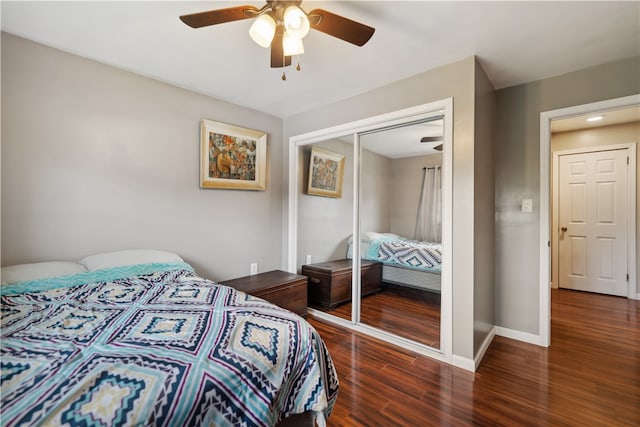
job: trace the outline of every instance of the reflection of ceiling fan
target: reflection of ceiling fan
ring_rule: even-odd
[[[443,141],[443,137],[441,136],[433,136],[429,137],[425,137],[421,138],[420,143],[425,143]],[[442,151],[443,149],[443,144],[439,144],[439,145],[433,147],[434,150],[438,151]]]
[[[271,47],[271,67],[284,67],[291,64],[291,56],[302,54],[304,50],[302,43],[302,39],[311,28],[358,46],[363,46],[372,36],[376,29],[322,9],[315,9],[306,14],[299,6],[303,1],[267,0],[267,4],[259,9],[251,5],[233,7],[179,16],[182,21],[193,28],[197,28],[251,18],[256,18],[249,31],[251,38],[257,43],[264,47]]]

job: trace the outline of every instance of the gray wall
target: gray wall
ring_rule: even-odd
[[[391,222],[392,196],[397,188],[391,179],[391,169],[392,159],[367,150],[362,149],[360,182],[361,188],[361,219],[361,231],[380,231],[384,232],[389,231]]]
[[[552,134],[551,143],[551,153],[564,150],[582,148],[586,148],[619,144],[636,143],[640,143],[640,122],[629,123],[563,132]],[[552,284],[557,288],[558,280],[557,261],[553,261],[557,256],[557,235],[558,225],[552,223],[551,229],[552,231]],[[636,174],[636,224],[640,224],[640,173]],[[640,227],[636,227],[636,248],[640,251]],[[640,165],[640,147],[636,146],[636,166]],[[636,256],[636,271],[640,273],[640,256]],[[636,287],[636,293],[640,293],[640,282]],[[551,192],[553,201],[553,192],[555,189],[552,184]],[[553,210],[553,203],[551,207]]]
[[[298,253],[297,260],[298,272],[305,261],[306,255],[311,255],[311,262],[316,263],[345,258],[347,250],[347,241],[352,232],[353,204],[353,145],[337,140],[331,140],[318,143],[313,145],[345,156],[342,194],[342,198],[332,198],[306,194],[307,190],[311,145],[306,146],[299,150],[299,156],[300,162],[298,187],[300,191],[298,195]]]
[[[393,188],[398,190],[393,192],[392,196],[391,211],[391,223],[390,232],[410,238],[415,238],[415,232],[417,213],[423,178],[423,168],[438,165],[442,165],[442,154],[435,154],[422,156],[393,159],[391,165]]]
[[[58,259],[76,260],[91,253],[129,248],[156,248],[178,252],[204,276],[221,280],[248,274],[250,262],[258,262],[260,272],[282,267],[282,121],[278,118],[220,101],[59,51],[2,32],[2,239],[2,265]],[[199,189],[199,121],[204,118],[264,131],[268,134],[267,191]]]
[[[298,229],[297,268],[299,272],[307,255],[311,255],[311,262],[315,263],[346,258],[348,241],[352,233],[353,217],[353,145],[339,140],[331,140],[305,146],[298,151],[299,160],[298,205]],[[390,222],[390,196],[391,192],[390,167],[391,159],[364,149],[361,161],[361,194],[366,195],[362,197],[362,211],[361,225],[362,231],[388,231]],[[311,146],[313,145],[345,156],[342,198],[330,198],[306,194]]]
[[[539,174],[540,154],[540,112],[627,96],[640,93],[640,57],[634,57],[534,82],[496,91],[495,201],[496,205],[495,222],[496,230],[495,270],[496,296],[495,300],[496,326],[534,334],[539,334],[539,225],[540,215],[539,202],[540,178]],[[534,214],[520,213],[520,200],[525,197],[534,199]]]
[[[474,290],[474,355],[478,353],[483,343],[495,325],[494,310],[494,269],[493,260],[495,235],[494,230],[495,214],[494,181],[494,158],[493,154],[494,138],[494,117],[495,103],[494,88],[480,65],[476,62],[474,141],[474,203],[475,207],[474,222],[474,275],[475,279]]]
[[[453,224],[452,261],[454,266],[469,266],[469,260],[474,259],[474,213],[472,207],[474,203],[474,160],[473,156],[475,63],[475,58],[471,57],[455,63],[440,67],[348,99],[287,118],[284,122],[285,138],[321,129],[450,97],[454,97],[453,168],[454,172],[453,189]],[[474,358],[473,331],[474,278],[473,269],[460,267],[452,269],[453,317],[453,351],[455,355],[470,359]]]

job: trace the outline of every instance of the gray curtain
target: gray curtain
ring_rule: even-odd
[[[414,239],[420,241],[441,242],[442,199],[441,182],[441,166],[423,168],[423,180],[418,210]]]

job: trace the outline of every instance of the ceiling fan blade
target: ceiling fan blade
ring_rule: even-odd
[[[426,143],[437,142],[443,141],[443,136],[426,136],[421,138],[420,142],[422,143]],[[433,149],[437,151],[442,151],[443,149],[443,145],[441,142],[441,144],[434,146]]]
[[[271,68],[276,68],[285,67],[291,65],[291,56],[284,56],[283,45],[284,26],[278,25],[275,32],[274,37],[271,43]]]
[[[245,19],[255,17],[260,10],[253,6],[248,5],[244,6],[240,6],[202,12],[180,16],[180,19],[186,24],[193,28],[197,28]]]
[[[441,136],[425,136],[427,137],[422,137],[420,141],[422,143],[435,142],[439,141],[443,141],[443,137]]]
[[[311,26],[314,29],[358,46],[363,46],[372,36],[376,29],[371,27],[332,13],[322,9],[313,9],[308,15]]]

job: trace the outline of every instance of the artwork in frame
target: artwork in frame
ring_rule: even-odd
[[[341,198],[342,194],[342,190],[344,166],[345,161],[344,156],[314,146],[311,151],[307,194],[314,195],[337,198]]]
[[[237,189],[248,190],[266,190],[266,133],[204,119],[201,122],[201,161],[200,172],[201,178],[200,187],[205,188]]]

